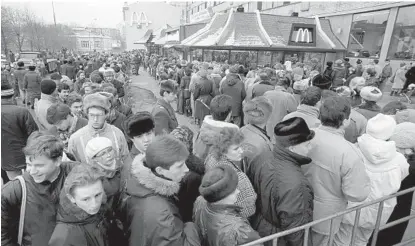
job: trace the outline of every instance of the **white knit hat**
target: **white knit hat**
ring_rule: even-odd
[[[88,141],[87,146],[86,144],[85,152],[87,159],[91,159],[96,156],[99,152],[109,147],[112,147],[112,141],[109,139],[105,137],[97,137]]]
[[[394,118],[388,115],[386,115],[379,113],[374,117],[368,120],[367,126],[366,129],[366,133],[373,137],[377,139],[384,140],[386,140],[390,139],[393,134],[396,127],[396,122]]]
[[[408,122],[404,122],[397,125],[393,134],[390,140],[395,142],[397,148],[404,149],[415,148],[415,123]]]

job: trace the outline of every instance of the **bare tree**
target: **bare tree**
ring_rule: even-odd
[[[3,52],[7,55],[8,50],[11,39],[10,40],[11,34],[11,28],[9,20],[10,16],[9,13],[9,9],[5,8],[7,7],[2,6],[1,9],[1,44]]]
[[[25,19],[24,14],[21,10],[8,7],[2,7],[2,21],[3,19],[4,17],[8,23],[10,30],[11,39],[15,44],[19,51],[22,51],[22,48],[26,38],[25,30]],[[2,26],[3,26],[3,22],[2,22]]]
[[[30,43],[31,49],[33,52],[35,48],[37,51],[41,51],[44,47],[44,35],[45,33],[44,26],[43,22],[39,21],[37,17],[31,12],[26,8],[24,13],[25,23],[25,30],[27,34],[27,38]]]

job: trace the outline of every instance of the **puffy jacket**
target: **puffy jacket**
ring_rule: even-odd
[[[179,210],[176,204],[175,196],[178,192],[181,184],[155,175],[150,169],[144,166],[144,155],[139,155],[134,160],[131,167],[131,175],[126,184],[125,190],[122,195],[123,199],[122,205],[124,229],[129,240],[129,245],[140,246],[177,246],[200,245],[200,239],[198,229],[193,222],[183,223]]]
[[[308,155],[313,161],[309,164],[302,166],[304,172],[313,188],[314,194],[314,203],[313,220],[321,219],[347,209],[347,201],[359,202],[364,201],[368,196],[370,192],[370,180],[365,170],[363,157],[356,146],[344,139],[344,130],[321,125],[319,128],[314,129],[315,135],[311,142],[311,150]],[[315,232],[325,235],[329,235],[330,231],[330,222],[326,221],[318,224],[312,227]],[[333,219],[333,232],[337,233],[339,229],[341,221],[341,217],[337,219]]]
[[[342,86],[344,82],[343,79],[346,79],[346,73],[343,67],[336,67],[333,69],[334,73],[334,74],[332,86],[336,88],[337,87]]]
[[[274,86],[268,81],[261,81],[253,85],[252,92],[252,98],[253,98],[264,95],[265,92],[269,91],[274,90],[275,86]]]
[[[196,200],[194,218],[195,216],[195,222],[202,231],[203,245],[208,246],[233,246],[245,244],[260,238],[258,234],[250,225],[247,219],[242,217],[240,214],[240,207],[233,205],[224,205],[207,203],[207,201],[202,197],[200,197]]]
[[[403,155],[396,151],[395,141],[388,141],[378,140],[367,134],[364,134],[358,138],[358,147],[363,154],[367,173],[370,179],[371,190],[369,196],[362,202],[349,202],[348,208],[360,205],[391,194],[396,192],[400,189],[401,182],[409,173],[409,165]],[[374,229],[376,222],[379,205],[375,204],[361,209],[361,213],[359,221],[359,226],[368,229]],[[384,202],[380,225],[384,225],[391,214],[396,204],[396,198],[392,198]],[[343,223],[354,225],[355,216],[355,212],[344,215],[343,219]]]
[[[298,155],[282,147],[277,144],[272,151],[265,152],[255,158],[248,164],[246,172],[258,194],[257,207],[256,213],[251,219],[251,224],[261,237],[263,237],[285,230],[291,229],[313,221],[313,191],[311,185],[302,172],[301,167],[311,162],[310,158]],[[304,235],[304,231],[285,236],[284,239],[288,245],[303,245]]]
[[[166,133],[168,134],[178,126],[178,122],[176,117],[175,112],[171,105],[168,103],[163,99],[158,99],[158,100],[151,113],[154,118],[155,127],[155,131],[154,129],[156,135],[160,135]]]
[[[73,246],[77,245],[92,246],[108,246],[109,244],[107,230],[108,232],[109,224],[104,215],[105,211],[104,207],[105,199],[103,199],[103,203],[99,212],[94,215],[89,215],[70,201],[67,197],[66,193],[62,190],[60,197],[60,205],[57,214],[57,224],[49,241],[49,246]]]
[[[242,101],[245,99],[246,95],[245,86],[238,75],[239,74],[235,74],[231,73],[227,75],[226,74],[226,78],[220,88],[220,93],[223,94],[228,95],[232,97],[232,116],[241,116],[242,112]]]
[[[63,187],[66,178],[73,166],[80,163],[73,163],[65,162],[60,165],[60,173],[57,178],[52,183],[47,181],[40,183],[36,183],[33,179],[27,172],[22,175],[25,180],[27,192],[27,197],[22,246],[43,246],[47,245],[55,227],[57,211],[59,204],[59,196],[60,192]],[[19,180],[14,180],[9,182],[2,187],[1,197],[1,241],[3,246],[17,246],[17,235],[19,224],[21,202],[22,200],[22,189]]]
[[[15,171],[23,169],[26,167],[26,163],[25,156],[22,150],[26,144],[26,142],[31,133],[39,129],[36,123],[28,109],[3,101],[2,100],[1,113],[1,169],[7,171]]]
[[[319,119],[319,108],[318,108],[314,106],[310,106],[305,104],[301,104],[297,107],[297,111],[291,113],[287,115],[283,118],[283,121],[290,119],[294,117],[299,117],[303,118],[309,128],[315,128],[319,126],[320,126],[321,122]]]

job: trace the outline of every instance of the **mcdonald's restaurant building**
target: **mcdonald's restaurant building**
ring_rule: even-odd
[[[224,62],[227,61],[232,64],[238,63],[247,66],[256,65],[263,66],[268,64],[271,65],[293,59],[306,64],[310,63],[312,58],[317,58],[323,67],[326,61],[344,58],[347,49],[332,31],[330,21],[326,19],[283,16],[261,13],[259,11],[253,12],[244,12],[242,7],[237,10],[232,9],[224,13],[215,13],[211,20],[206,26],[182,41],[181,46],[187,59],[191,60]]]

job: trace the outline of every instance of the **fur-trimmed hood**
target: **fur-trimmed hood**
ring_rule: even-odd
[[[128,194],[140,197],[145,197],[154,194],[165,196],[173,196],[177,194],[180,188],[180,183],[165,179],[155,175],[150,169],[144,166],[145,158],[143,154],[138,154],[134,159],[132,163],[131,170],[131,177],[137,182],[129,182],[127,185],[127,192]]]
[[[200,129],[200,138],[205,144],[210,145],[211,145],[217,142],[220,137],[221,131],[226,128],[227,128],[232,131],[232,130],[237,131],[240,129],[237,125],[230,123],[221,121],[217,121],[213,119],[211,115],[207,115],[204,120],[202,125]]]

